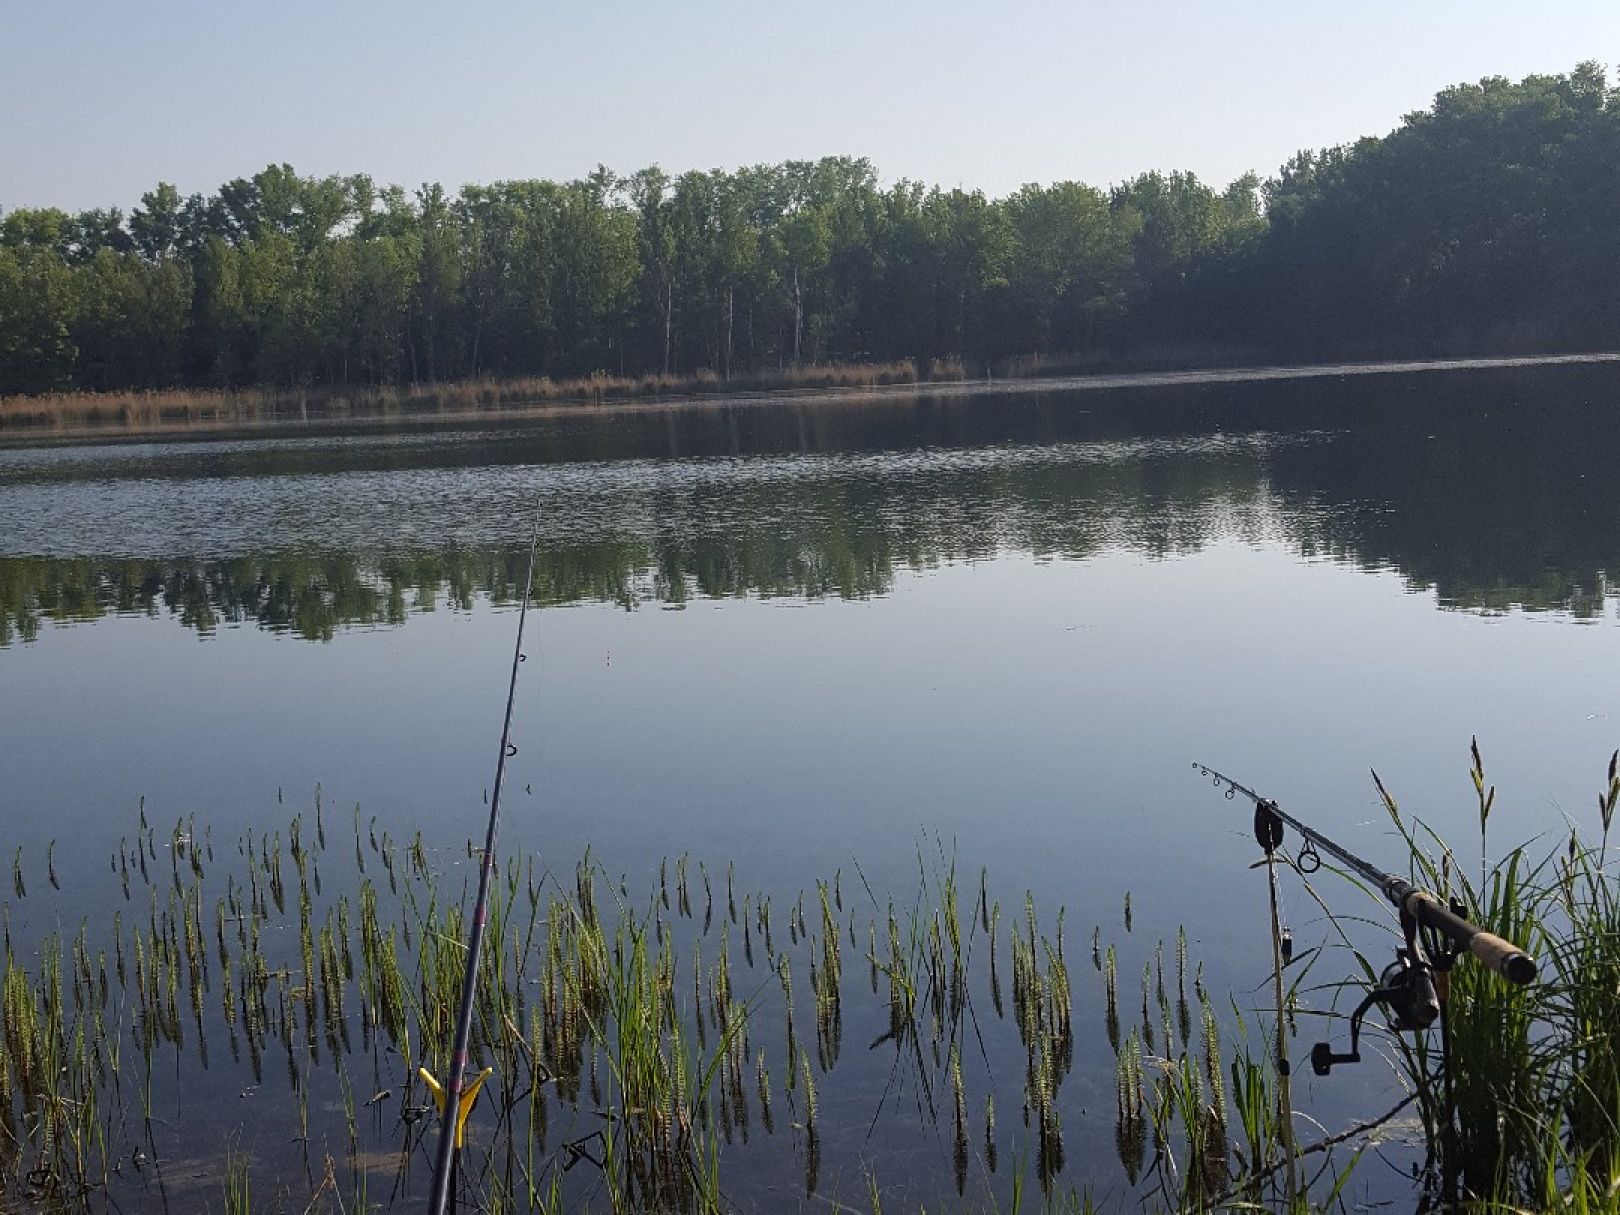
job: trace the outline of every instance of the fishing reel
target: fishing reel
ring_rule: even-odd
[[[1390,1028],[1398,1033],[1428,1029],[1440,1016],[1442,995],[1449,970],[1457,955],[1456,947],[1448,946],[1436,950],[1433,957],[1425,948],[1415,919],[1403,913],[1402,924],[1407,943],[1396,951],[1396,960],[1382,971],[1378,985],[1370,991],[1350,1015],[1350,1049],[1348,1053],[1335,1053],[1329,1042],[1320,1042],[1313,1049],[1310,1057],[1314,1074],[1327,1077],[1335,1065],[1360,1062],[1359,1042],[1364,1016],[1375,1005],[1382,1005],[1388,1017]]]
[[[1241,793],[1254,804],[1254,836],[1262,849],[1270,883],[1271,921],[1275,954],[1274,974],[1279,1021],[1283,1015],[1282,969],[1293,960],[1293,937],[1280,918],[1275,868],[1285,826],[1291,827],[1304,838],[1292,867],[1303,876],[1322,868],[1322,852],[1331,855],[1349,871],[1381,892],[1399,911],[1404,943],[1372,989],[1350,1015],[1350,1052],[1336,1053],[1329,1042],[1318,1043],[1311,1052],[1313,1071],[1326,1077],[1337,1064],[1360,1062],[1359,1040],[1365,1014],[1376,1004],[1384,1006],[1391,1030],[1400,1033],[1426,1029],[1442,1016],[1452,967],[1465,950],[1510,982],[1522,985],[1535,981],[1537,961],[1516,945],[1468,921],[1466,905],[1454,895],[1443,908],[1437,896],[1407,880],[1379,870],[1354,853],[1282,811],[1276,802],[1206,765],[1194,763],[1195,770],[1223,789],[1228,800]],[[1278,1030],[1278,1074],[1289,1074],[1283,1034]]]

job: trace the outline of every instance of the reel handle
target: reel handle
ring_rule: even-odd
[[[1469,940],[1468,947],[1470,953],[1483,964],[1515,984],[1526,985],[1536,978],[1538,968],[1534,959],[1511,943],[1492,933],[1481,931]]]
[[[1361,1059],[1359,1050],[1354,1047],[1347,1053],[1335,1053],[1328,1042],[1319,1042],[1314,1046],[1310,1057],[1314,1074],[1320,1077],[1329,1076],[1334,1065],[1359,1063]]]

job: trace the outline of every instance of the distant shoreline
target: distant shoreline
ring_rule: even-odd
[[[728,384],[712,376],[556,382],[545,380],[474,381],[364,391],[354,394],[276,390],[79,393],[0,399],[0,448],[91,444],[127,441],[179,441],[247,437],[380,433],[420,429],[477,429],[561,414],[642,413],[670,409],[756,406],[779,402],[834,403],[909,397],[949,398],[1058,391],[1091,391],[1537,367],[1620,363],[1620,352],[1579,353],[1467,358],[1231,366],[1061,374],[1035,374],[969,379],[958,361],[934,365],[932,378],[919,378],[910,364],[814,366],[773,376],[740,377]]]

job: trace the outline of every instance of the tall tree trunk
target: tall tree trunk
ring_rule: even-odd
[[[726,331],[724,369],[724,377],[728,382],[730,378],[733,352],[734,311],[734,287],[728,283],[727,296]]]
[[[793,275],[794,323],[793,346],[793,365],[798,367],[801,357],[802,327],[803,308],[802,303],[802,295],[799,272],[795,266]]]
[[[670,371],[670,360],[672,317],[672,280],[666,280],[666,295],[664,307],[664,326],[662,371],[666,377]]]

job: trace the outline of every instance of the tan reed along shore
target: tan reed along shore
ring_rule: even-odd
[[[564,380],[536,377],[342,388],[174,389],[60,393],[0,398],[0,430],[17,435],[72,433],[78,431],[134,432],[291,421],[475,414],[553,404],[592,404],[698,394],[720,394],[776,390],[884,387],[930,381],[960,381],[966,377],[962,363],[952,359],[934,361],[923,376],[915,362],[811,365],[723,378],[711,371],[638,377],[595,376]]]

